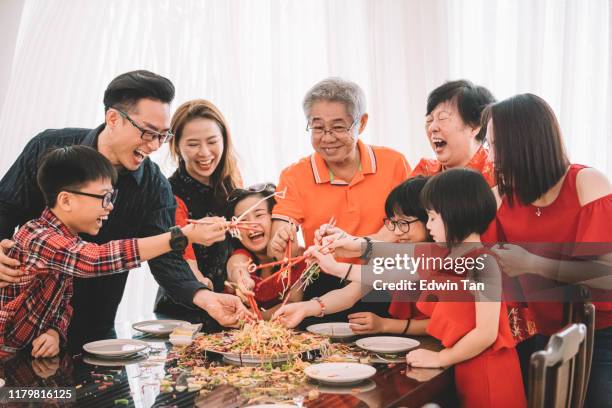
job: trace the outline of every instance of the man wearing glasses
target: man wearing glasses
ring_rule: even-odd
[[[44,131],[31,140],[0,182],[0,239],[4,239],[0,245],[0,286],[5,286],[20,279],[19,265],[4,254],[12,244],[9,240],[17,226],[37,217],[44,209],[44,201],[35,181],[39,158],[51,148],[79,144],[95,147],[118,169],[119,175],[115,188],[118,192],[112,216],[105,223],[97,236],[82,236],[88,242],[105,243],[112,240],[155,235],[166,231],[175,224],[175,202],[170,185],[157,166],[147,157],[173,136],[169,131],[170,118],[169,105],[174,97],[174,86],[168,79],[148,71],[140,70],[123,74],[112,80],[104,93],[105,123],[94,129],[52,129]],[[222,325],[234,325],[243,306],[237,297],[211,292],[196,280],[180,253],[181,239],[172,243],[176,250],[151,260],[148,264],[156,280],[173,300],[188,307],[204,309]],[[114,320],[125,286],[128,274],[119,274],[93,280],[75,279],[72,303],[74,313],[68,336],[71,343],[78,345],[84,342],[113,335]]]

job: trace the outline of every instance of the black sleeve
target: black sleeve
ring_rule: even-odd
[[[40,140],[40,134],[28,142],[24,149],[17,159],[9,169],[0,182],[0,239],[11,238],[16,227],[39,215],[44,207],[44,202],[36,181],[36,175],[39,157],[41,153]]]
[[[198,290],[205,289],[205,286],[196,279],[187,263],[180,254],[172,251],[148,261],[150,269],[155,279],[174,302],[192,308],[197,308],[192,301],[195,294]],[[145,237],[167,232],[169,228],[175,225],[176,202],[168,181],[160,173],[159,187],[150,189],[153,194],[150,198],[152,202],[149,212],[145,218],[141,236]]]

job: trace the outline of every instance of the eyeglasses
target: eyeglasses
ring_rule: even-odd
[[[107,209],[110,205],[115,203],[119,191],[115,189],[106,193],[102,195],[97,194],[89,193],[73,190],[64,190],[64,191],[75,194],[85,196],[96,198],[102,200],[102,208]]]
[[[398,221],[388,218],[384,218],[383,220],[386,228],[391,231],[395,231],[397,227],[401,232],[406,233],[410,231],[410,225],[413,223],[421,221],[418,219],[410,221],[404,220],[396,220]]]
[[[228,195],[227,200],[228,204],[238,200],[250,195],[262,193],[268,195],[274,193],[277,187],[272,183],[260,183],[249,187],[245,189],[241,188],[236,188]]]
[[[323,126],[311,126],[311,124],[307,124],[306,131],[311,132],[315,136],[322,136],[328,133],[337,137],[349,133],[358,121],[356,120],[348,127],[337,125],[333,126],[329,129],[327,129]]]
[[[116,110],[136,128],[141,132],[141,139],[147,142],[158,140],[160,144],[166,143],[167,142],[175,136],[171,132],[167,131],[163,133],[156,132],[152,130],[146,129],[138,125],[128,114],[121,110],[113,107],[112,109]]]
[[[440,122],[447,120],[452,116],[452,112],[444,111],[440,111],[435,115],[439,123]],[[434,119],[434,114],[426,115],[426,119],[425,126],[428,127],[432,124]]]

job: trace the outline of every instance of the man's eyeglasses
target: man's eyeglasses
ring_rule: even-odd
[[[105,210],[112,204],[114,204],[117,198],[118,190],[115,189],[106,193],[101,195],[99,194],[88,193],[74,190],[64,190],[64,191],[75,194],[85,196],[96,198],[102,200],[102,206]]]
[[[152,130],[143,128],[136,123],[128,114],[121,110],[113,107],[112,109],[116,110],[136,128],[141,132],[141,139],[147,142],[158,140],[160,144],[167,142],[174,136],[171,132],[167,131],[163,133],[156,132]]]
[[[307,124],[306,131],[311,132],[312,135],[317,136],[322,136],[328,133],[331,135],[338,137],[349,133],[358,121],[357,119],[348,127],[343,126],[339,125],[335,125],[328,129],[327,130],[324,126]]]
[[[397,227],[401,232],[406,233],[410,231],[410,225],[421,220],[418,219],[410,221],[404,220],[396,220],[398,221],[388,218],[384,218],[384,224],[387,229],[394,232]]]
[[[268,195],[273,194],[276,190],[276,186],[272,183],[261,183],[249,187],[245,189],[241,188],[236,188],[229,194],[227,198],[227,202],[230,203],[241,199],[247,196],[255,194],[260,194]]]

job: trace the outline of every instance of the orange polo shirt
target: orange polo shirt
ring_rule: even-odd
[[[363,236],[377,232],[383,225],[385,200],[392,189],[405,180],[410,172],[410,168],[403,154],[389,148],[368,145],[359,140],[357,144],[360,154],[360,168],[350,182],[334,178],[324,159],[316,152],[287,167],[282,171],[278,185],[277,192],[286,189],[285,199],[277,198],[277,203],[273,210],[273,219],[281,219],[293,222],[301,226],[306,247],[314,242],[314,233],[320,225],[326,223],[334,216],[338,227],[353,235]]]

